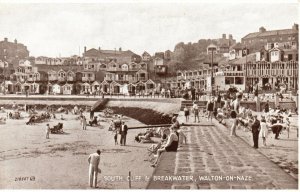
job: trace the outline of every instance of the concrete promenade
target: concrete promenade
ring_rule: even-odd
[[[161,158],[159,164],[154,171],[153,178],[148,184],[148,189],[157,189],[161,188],[168,189],[298,189],[298,183],[294,178],[285,172],[279,167],[239,137],[233,137],[229,136],[229,130],[225,127],[221,125],[208,122],[203,118],[201,118],[201,126],[195,127],[181,127],[186,135],[188,144],[180,147],[177,153],[164,153]],[[193,178],[187,178],[181,177],[182,181],[169,181],[170,177],[157,177],[160,176],[175,176],[193,176]],[[183,112],[180,112],[179,121],[184,122]],[[190,122],[194,121],[190,118]]]

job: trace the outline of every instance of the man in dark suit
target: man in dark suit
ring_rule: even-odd
[[[122,125],[120,131],[121,137],[120,141],[120,145],[124,145],[125,147],[126,143],[126,139],[127,133],[128,128],[124,121],[123,120]]]
[[[257,150],[258,146],[259,133],[260,129],[260,122],[257,118],[257,115],[253,115],[253,124],[251,125],[253,138],[254,145],[254,149],[255,147]]]

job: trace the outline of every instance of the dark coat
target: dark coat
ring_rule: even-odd
[[[260,131],[260,121],[256,119],[255,120],[251,126],[253,134],[254,133],[256,133]]]
[[[125,134],[126,136],[128,129],[127,125],[124,125],[124,130],[122,133],[122,127],[123,125],[121,125],[119,132],[119,134]]]

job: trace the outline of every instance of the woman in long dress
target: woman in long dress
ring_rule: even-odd
[[[266,141],[268,133],[268,126],[264,117],[263,117],[260,123],[261,130],[260,131],[261,136],[263,140],[263,145],[266,146]]]
[[[238,122],[238,116],[239,112],[240,102],[242,98],[242,94],[241,93],[237,93],[237,95],[236,99],[232,102],[231,107],[232,105],[232,110],[230,115],[233,120],[233,124],[232,124],[230,136],[236,136],[236,129]]]

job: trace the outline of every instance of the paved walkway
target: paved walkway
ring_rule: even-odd
[[[152,180],[149,183],[148,188],[153,189],[167,189],[165,188],[174,189],[298,189],[298,182],[293,178],[259,152],[250,146],[239,137],[229,137],[229,131],[226,127],[219,125],[217,126],[201,118],[201,122],[211,125],[203,125],[195,127],[182,127],[187,137],[188,144],[181,147],[177,153],[164,153],[160,160],[159,164],[154,172]],[[180,176],[182,177],[159,177],[157,176]],[[180,179],[186,181],[174,181],[175,179]],[[182,176],[189,176],[194,176],[187,178]],[[173,181],[168,181],[172,178]]]

